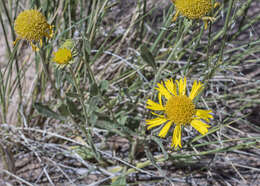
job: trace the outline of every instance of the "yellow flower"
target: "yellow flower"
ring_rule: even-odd
[[[203,89],[203,84],[198,81],[194,81],[191,91],[188,97],[186,94],[186,77],[182,78],[184,79],[177,80],[174,83],[173,79],[169,79],[163,82],[157,84],[156,90],[158,91],[158,96],[159,104],[149,99],[147,100],[147,104],[146,108],[151,110],[163,112],[163,115],[158,114],[151,112],[152,114],[157,116],[156,118],[145,121],[148,126],[147,130],[161,125],[164,125],[158,135],[160,137],[165,137],[173,124],[175,124],[175,128],[173,133],[172,142],[172,147],[182,147],[181,142],[181,130],[182,126],[189,124],[190,125],[203,135],[207,133],[210,126],[201,120],[205,120],[207,122],[211,121],[208,119],[214,117],[208,113],[213,112],[210,110],[204,110],[195,108],[194,100],[200,93]],[[162,103],[165,100],[165,104]],[[161,99],[164,97],[165,99]]]
[[[47,22],[45,17],[37,10],[31,9],[33,10],[26,10],[20,13],[16,19],[14,25],[14,29],[16,33],[18,36],[14,43],[15,45],[18,40],[23,39],[29,41],[34,51],[36,51],[40,49],[34,45],[33,42],[37,42],[40,41],[40,45],[42,46],[42,37],[46,36],[44,37],[52,38],[53,34],[53,26],[49,25]]]
[[[215,3],[213,6],[212,0],[172,0],[173,4],[174,3],[177,10],[173,20],[174,21],[176,20],[179,14],[181,14],[186,17],[190,19],[201,19],[204,21],[206,30],[207,26],[208,21],[209,21],[213,22],[215,18],[206,16],[211,10],[219,5],[219,3]]]
[[[61,48],[56,52],[54,52],[53,62],[55,62],[59,68],[62,68],[72,63],[73,62],[72,59],[72,51],[70,49],[66,48]]]

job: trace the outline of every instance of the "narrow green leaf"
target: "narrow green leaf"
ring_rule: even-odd
[[[101,81],[99,87],[100,85],[100,89],[102,92],[106,92],[109,86],[109,82],[107,80],[103,80]]]
[[[48,106],[41,103],[34,103],[34,107],[39,113],[39,114],[49,117],[60,120],[65,120],[65,117],[62,116],[50,109]]]
[[[69,116],[69,112],[67,106],[68,105],[62,104],[58,107],[58,109],[59,113],[63,116],[65,117]]]
[[[151,138],[154,142],[158,144],[162,151],[164,155],[164,158],[167,159],[168,159],[168,154],[166,150],[165,150],[160,138],[153,136]]]
[[[120,176],[113,182],[112,182],[111,186],[123,186],[127,185],[126,181],[126,177],[124,176]]]
[[[147,145],[144,150],[145,150],[145,153],[147,157],[151,162],[153,166],[157,168],[161,173],[162,171],[161,169],[160,166],[158,166],[154,157],[151,152],[148,148]]]
[[[154,69],[156,69],[156,65],[154,57],[147,47],[144,45],[141,47],[141,56],[144,61]]]
[[[90,94],[91,96],[95,96],[98,95],[98,89],[97,85],[93,83],[92,85],[91,83],[90,90]]]
[[[80,95],[76,93],[70,92],[71,93],[66,93],[66,96],[73,98],[78,98]]]
[[[77,107],[76,104],[69,99],[67,97],[66,101],[67,103],[67,107],[70,113],[74,115],[80,115],[80,111]]]

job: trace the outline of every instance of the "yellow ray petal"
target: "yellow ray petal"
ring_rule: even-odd
[[[156,114],[158,113],[151,112],[151,114],[159,117],[164,118],[164,115]]]
[[[179,95],[185,95],[186,91],[186,77],[183,77],[185,78],[178,80],[180,81],[176,80],[176,84],[177,83],[179,90]]]
[[[197,109],[196,112],[196,116],[199,118],[204,120],[208,122],[210,121],[209,118],[213,119],[213,116],[210,114],[208,114],[213,112],[210,110],[205,110]]]
[[[174,84],[173,79],[168,79],[170,80],[165,81],[165,85],[169,92],[173,94],[175,96],[177,96],[176,84]]]
[[[191,123],[190,123],[193,128],[194,128],[203,135],[207,133],[208,132],[208,128],[210,128],[210,125],[207,124],[199,120],[192,120]]]
[[[202,17],[202,19],[204,23],[205,26],[204,27],[205,31],[206,30],[208,26],[208,22],[209,20],[212,24],[216,19],[213,17],[206,16]]]
[[[165,109],[162,105],[155,102],[150,99],[147,100],[147,104],[146,108],[148,109],[160,111],[161,110],[165,110]]]
[[[30,43],[30,44],[34,52],[35,51],[39,51],[39,49],[36,45],[35,46],[31,40]]]
[[[206,16],[202,17],[203,22],[204,21],[208,21],[213,22],[217,19],[216,18],[208,16]]]
[[[21,38],[16,38],[16,39],[13,43],[14,47],[16,44],[20,39]]]
[[[149,125],[147,129],[149,130],[150,129],[160,125],[166,122],[167,120],[167,119],[159,117],[149,120],[146,120],[146,125]]]
[[[54,34],[53,28],[55,27],[52,25],[49,26],[49,31],[48,38],[52,38]]]
[[[158,94],[159,105],[160,103],[161,107],[163,107],[162,102],[162,96],[160,92]]]
[[[43,46],[43,42],[41,38],[40,40],[40,46],[42,47]]]
[[[215,2],[214,7],[215,8],[219,7],[220,5],[220,3],[219,2]]]
[[[164,138],[167,134],[172,124],[172,122],[170,121],[166,123],[164,127],[163,127],[158,135],[159,137]]]
[[[204,88],[202,83],[201,83],[199,80],[197,84],[197,81],[194,81],[191,92],[190,93],[189,98],[193,100],[203,89]]]
[[[157,83],[158,88],[157,86],[155,89],[159,91],[159,94],[160,92],[162,96],[163,95],[168,101],[171,97],[171,94],[170,93],[165,87],[163,84],[164,83]]]
[[[182,147],[181,142],[181,125],[176,125],[174,131],[172,139],[172,145],[171,143],[172,148],[174,145],[174,148],[177,148],[179,145],[180,149]]]
[[[187,80],[186,82],[186,77],[184,77],[183,82],[183,95],[187,94],[186,93],[186,86],[187,82],[186,84]]]
[[[204,22],[204,30],[207,30],[208,25],[208,21],[206,20],[202,21]]]
[[[177,10],[173,18],[172,17],[172,22],[175,22],[179,15],[180,11],[178,10]]]

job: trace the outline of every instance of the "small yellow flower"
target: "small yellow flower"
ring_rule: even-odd
[[[173,133],[172,142],[172,147],[182,147],[181,142],[181,127],[189,124],[199,132],[203,135],[207,133],[210,126],[201,120],[205,120],[207,122],[211,121],[208,119],[214,117],[210,113],[213,111],[209,110],[204,110],[195,108],[194,100],[200,93],[203,89],[203,84],[200,82],[194,81],[191,91],[188,97],[186,94],[186,76],[182,79],[178,80],[175,82],[171,79],[165,81],[157,84],[158,97],[159,103],[157,103],[149,99],[147,100],[147,104],[146,108],[156,111],[162,111],[163,115],[158,114],[151,112],[152,114],[158,116],[155,118],[150,120],[146,120],[146,124],[148,125],[148,129],[159,126],[164,124],[164,125],[158,135],[160,137],[165,137],[173,124],[175,124],[175,128]],[[165,100],[166,104],[163,104],[163,100]],[[163,95],[165,99],[161,99]]]
[[[190,19],[201,19],[204,21],[205,25],[205,30],[207,27],[208,20],[209,21],[213,22],[215,18],[206,16],[211,10],[219,5],[219,3],[215,3],[213,6],[212,0],[172,0],[173,4],[174,3],[177,10],[173,20],[174,21],[176,20],[179,14],[180,14]]]
[[[66,48],[61,48],[56,52],[54,52],[53,62],[55,62],[58,67],[61,68],[62,68],[72,63],[73,62],[72,59],[72,53],[70,49]]]
[[[49,25],[46,20],[46,19],[43,14],[42,14],[37,10],[32,9],[30,10],[26,10],[20,13],[16,19],[14,25],[14,29],[16,33],[18,36],[14,43],[15,45],[18,40],[23,39],[29,41],[34,51],[36,51],[40,49],[34,45],[33,42],[37,42],[40,41],[40,45],[42,46],[42,39],[44,36],[50,38],[52,38],[53,34],[53,26]]]

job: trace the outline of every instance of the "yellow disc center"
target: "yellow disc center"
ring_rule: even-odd
[[[55,54],[54,52],[54,56],[53,61],[59,64],[68,64],[69,62],[72,58],[72,54],[70,50],[66,48],[60,48]]]
[[[176,124],[186,124],[191,122],[192,118],[195,113],[195,106],[192,101],[191,99],[184,95],[185,96],[172,96],[167,102],[165,107],[166,107],[165,113],[168,119],[172,121]]]
[[[190,19],[199,19],[201,18],[211,11],[212,7],[213,8],[211,0],[175,0],[175,2],[174,2],[176,7],[180,12],[183,16],[187,17]]]

